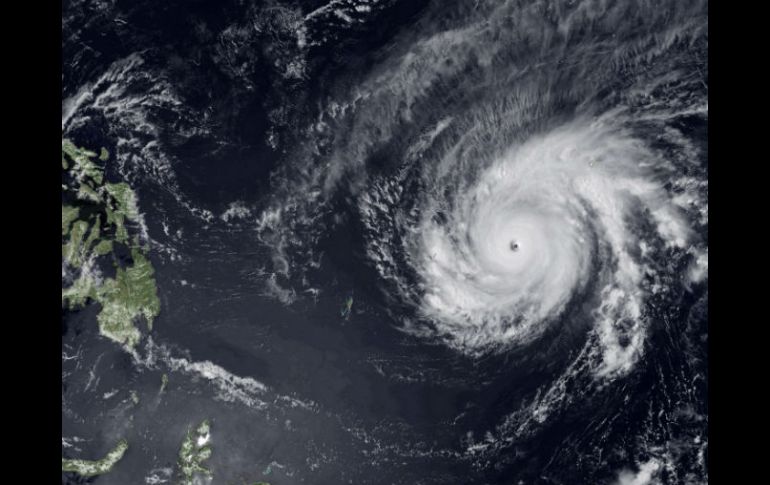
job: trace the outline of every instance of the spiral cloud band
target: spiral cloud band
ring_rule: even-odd
[[[435,32],[416,39],[406,35],[368,76],[330,102],[308,133],[310,142],[296,153],[297,164],[284,174],[273,203],[262,214],[258,227],[263,242],[273,250],[276,294],[308,284],[308,271],[319,261],[314,244],[320,238],[334,198],[342,193],[364,226],[366,263],[377,270],[394,319],[403,330],[430,340],[434,339],[474,357],[527,344],[557,325],[587,324],[590,355],[598,355],[593,373],[604,377],[629,370],[644,348],[650,297],[689,284],[672,264],[690,264],[690,274],[702,279],[707,272],[707,247],[701,235],[707,223],[706,183],[699,151],[681,120],[707,117],[707,93],[699,70],[682,77],[680,70],[698,55],[704,34],[701,23],[674,4],[645,7],[622,1],[595,11],[592,2],[568,3],[551,11],[539,3],[494,2],[469,12],[463,23],[436,13]]]
[[[410,233],[408,260],[421,283],[417,286],[402,285],[406,297],[418,302],[422,314],[433,322],[435,331],[456,348],[472,352],[526,340],[540,333],[588,283],[593,268],[599,268],[602,288],[598,314],[602,336],[611,360],[623,359],[617,343],[623,330],[632,343],[640,341],[643,328],[639,313],[643,291],[640,284],[643,269],[632,254],[640,249],[630,226],[633,211],[646,210],[659,229],[655,235],[668,244],[685,245],[688,229],[676,206],[671,204],[652,171],[656,158],[639,141],[602,121],[566,125],[507,151],[480,174],[477,181],[453,198],[450,211],[444,213],[445,200],[428,199],[422,202],[420,221]],[[632,344],[626,352],[637,351]],[[440,222],[434,215],[443,212]]]

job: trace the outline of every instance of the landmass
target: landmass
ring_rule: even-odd
[[[85,477],[90,477],[104,474],[112,470],[114,466],[123,456],[128,448],[128,442],[125,440],[121,440],[112,451],[111,451],[103,458],[99,460],[68,459],[62,458],[62,472],[73,472]]]
[[[192,485],[197,475],[211,476],[211,472],[201,464],[211,456],[212,449],[208,444],[210,437],[210,425],[208,420],[203,420],[195,430],[188,429],[185,437],[182,442],[179,453],[178,465],[181,477],[180,485]]]
[[[77,148],[70,140],[62,139],[62,244],[63,274],[72,276],[63,279],[62,306],[72,309],[83,307],[90,300],[100,304],[101,310],[97,317],[100,333],[132,351],[142,336],[136,323],[143,319],[149,331],[160,310],[153,267],[147,255],[148,249],[136,235],[132,237],[130,227],[141,227],[142,221],[137,206],[136,194],[126,182],[112,183],[105,181],[103,163],[109,159],[109,152],[103,147],[99,156],[86,148]],[[105,277],[103,269],[104,257],[115,270],[115,277]],[[67,279],[72,281],[65,286]]]
[[[347,320],[349,318],[352,308],[353,303],[354,301],[352,296],[348,296],[341,309],[340,313],[343,318]]]

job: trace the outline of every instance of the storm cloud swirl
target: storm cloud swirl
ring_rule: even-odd
[[[405,331],[435,339],[473,356],[526,344],[558,320],[581,315],[592,322],[590,345],[601,356],[594,367],[596,376],[628,371],[643,350],[647,322],[645,307],[648,295],[691,283],[660,262],[663,256],[690,263],[690,276],[701,279],[707,270],[707,243],[698,235],[707,224],[707,182],[700,149],[679,127],[688,118],[708,119],[705,21],[691,12],[706,12],[703,4],[617,2],[601,6],[596,2],[495,2],[464,10],[462,18],[435,11],[417,35],[406,32],[377,67],[361,80],[340,88],[308,133],[309,144],[296,153],[298,161],[260,220],[259,229],[275,254],[276,269],[289,280],[309,262],[330,200],[341,193],[355,205],[365,229],[366,255],[382,279],[385,292],[398,309],[394,315]]]

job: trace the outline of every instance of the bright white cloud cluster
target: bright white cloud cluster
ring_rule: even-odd
[[[439,220],[433,216],[445,206],[442,200],[428,200],[415,231],[410,260],[421,280],[421,311],[434,321],[437,331],[457,347],[471,352],[527,339],[541,332],[550,320],[559,315],[576,292],[580,292],[591,277],[598,277],[600,300],[595,312],[596,330],[604,349],[604,374],[628,368],[643,343],[641,266],[630,249],[639,244],[629,225],[633,210],[648,209],[658,231],[654,236],[673,246],[684,246],[690,230],[653,174],[644,167],[654,161],[654,155],[634,138],[603,123],[574,123],[528,140],[494,161],[465,192],[457,195],[452,208]],[[607,252],[598,266],[594,264],[602,251]]]

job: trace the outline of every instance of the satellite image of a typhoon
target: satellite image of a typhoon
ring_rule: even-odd
[[[62,484],[112,485],[199,484],[230,485],[699,485],[708,483],[708,3],[701,0],[63,0],[61,24],[62,179],[61,424]]]

